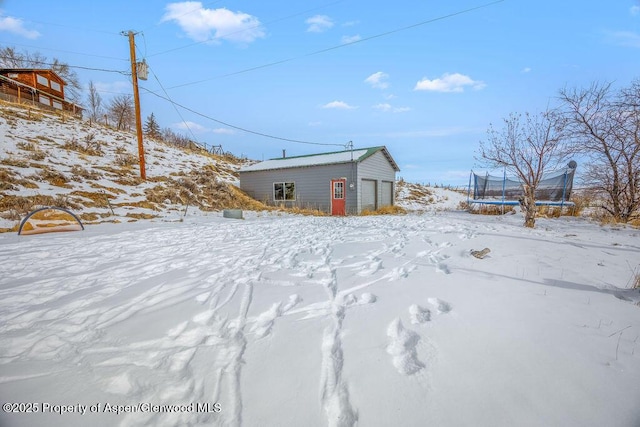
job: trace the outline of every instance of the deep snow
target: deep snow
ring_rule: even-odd
[[[524,229],[520,215],[482,216],[458,212],[435,212],[411,215],[334,218],[245,212],[245,220],[224,219],[220,213],[189,217],[182,223],[150,222],[91,225],[85,231],[27,236],[0,234],[0,401],[28,403],[86,406],[87,414],[0,414],[1,426],[226,425],[263,426],[614,426],[640,426],[640,293],[629,288],[640,259],[640,231],[632,228],[601,226],[580,218],[538,219],[536,229]],[[140,405],[184,405],[185,412],[105,413],[105,405]],[[469,252],[487,247],[492,251],[481,260]],[[189,413],[191,403],[210,405]],[[98,415],[89,411],[94,404],[100,404]]]

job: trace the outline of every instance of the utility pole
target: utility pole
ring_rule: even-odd
[[[144,153],[143,139],[141,117],[138,84],[138,76],[136,59],[135,54],[135,44],[133,31],[128,31],[128,35],[130,48],[131,64],[132,74],[133,90],[135,109],[135,114],[137,138],[139,155],[140,175],[143,180],[146,180],[146,171]]]

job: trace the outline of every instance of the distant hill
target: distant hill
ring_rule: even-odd
[[[71,209],[87,224],[106,222],[136,221],[142,219],[179,220],[186,214],[192,215],[232,208],[251,210],[262,210],[270,208],[250,198],[239,189],[238,169],[249,162],[230,155],[220,156],[201,150],[191,150],[144,138],[147,181],[140,180],[139,164],[136,135],[75,118],[63,117],[56,114],[0,102],[0,231],[15,230],[21,219],[30,211],[40,206],[54,205]],[[449,209],[457,206],[460,195],[452,191],[443,196],[442,191],[400,181],[398,185],[397,204],[409,210]]]

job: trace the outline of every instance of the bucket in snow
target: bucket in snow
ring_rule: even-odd
[[[243,219],[243,214],[241,209],[227,209],[223,210],[223,217],[226,218],[239,219]]]

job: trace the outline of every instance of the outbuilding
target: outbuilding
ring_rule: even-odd
[[[394,204],[394,195],[396,174],[400,169],[385,146],[373,147],[310,155],[272,159],[241,168],[239,172],[241,189],[255,199],[269,205],[317,209],[333,215],[360,214],[364,210],[375,211],[381,207]]]

